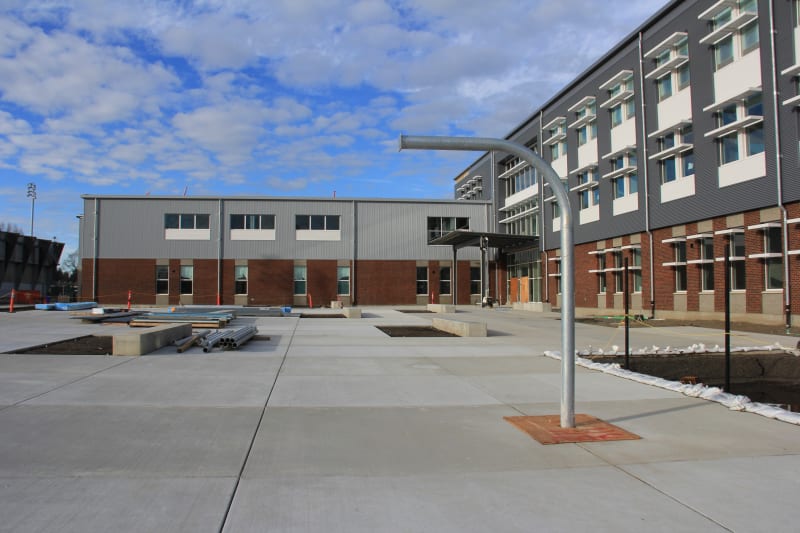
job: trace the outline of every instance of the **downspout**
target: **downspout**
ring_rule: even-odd
[[[781,212],[782,238],[782,258],[784,270],[783,274],[785,327],[789,329],[792,324],[791,309],[791,287],[789,282],[788,229],[788,215],[784,203],[782,181],[782,165],[778,106],[779,106],[778,76],[775,53],[776,47],[776,34],[774,20],[774,0],[769,0],[769,17],[771,41],[770,56],[773,79],[773,112],[776,178],[778,207]]]
[[[490,151],[491,194],[492,194],[493,225],[490,231],[500,233],[499,222],[497,214],[499,211],[499,204],[497,197],[495,183],[497,179],[496,170],[496,158],[495,151]],[[500,306],[503,304],[503,297],[505,290],[505,286],[501,291],[499,273],[499,261],[501,254],[500,250],[495,249],[493,253],[495,262],[495,298]]]
[[[99,199],[95,196],[94,203],[93,246],[93,261],[92,284],[92,301],[97,301],[98,280],[97,279],[98,264],[99,244]]]
[[[542,179],[538,185],[540,218],[541,222],[540,227],[540,240],[541,238],[540,250],[543,250],[544,256],[544,270],[543,275],[545,286],[543,303],[549,303],[549,259],[546,247],[546,232],[544,229],[544,179]],[[539,132],[540,146],[543,146],[543,110],[540,110],[539,125]]]
[[[222,198],[218,198],[218,241],[217,282],[216,305],[221,305],[222,279],[222,269],[223,247],[224,232],[223,229],[223,202]]]
[[[353,306],[357,305],[356,292],[356,272],[357,250],[357,204],[356,200],[352,200],[352,227],[351,264],[350,287],[350,305]]]
[[[650,308],[650,318],[655,318],[654,255],[654,247],[652,231],[650,225],[649,192],[649,182],[647,140],[647,124],[645,111],[646,109],[644,83],[644,61],[643,57],[642,32],[639,32],[638,37],[639,73],[639,84],[641,99],[641,140],[642,152],[641,157],[637,157],[638,161],[642,162],[645,215],[645,231],[648,237],[649,256],[648,260],[649,276]]]

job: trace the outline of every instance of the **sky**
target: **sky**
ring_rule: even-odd
[[[502,137],[664,5],[666,0],[407,0],[46,0],[0,0],[0,203],[0,225],[14,225],[30,235],[33,206],[33,235],[66,243],[64,256],[77,248],[81,194],[166,195],[453,198],[453,178],[481,155],[473,152],[398,151],[399,134]],[[28,183],[36,184],[35,203],[28,195]]]

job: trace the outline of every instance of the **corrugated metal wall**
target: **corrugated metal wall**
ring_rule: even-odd
[[[453,258],[451,248],[427,246],[427,220],[428,216],[447,217],[469,217],[472,230],[486,230],[487,202],[325,199],[296,199],[262,198],[257,199],[223,198],[221,202],[223,230],[222,256],[228,259],[353,259],[383,259],[432,260]],[[170,197],[131,197],[85,196],[80,248],[82,259],[94,258],[94,211],[96,198],[99,209],[99,258],[216,259],[219,253],[219,198]],[[274,214],[276,223],[276,239],[272,241],[231,241],[229,232],[231,214]],[[165,240],[164,216],[168,213],[210,214],[210,240]],[[316,215],[340,215],[341,240],[337,241],[299,241],[295,239],[295,215]],[[478,250],[464,250],[458,254],[461,259],[478,259]],[[354,241],[354,208],[356,214],[357,242]]]

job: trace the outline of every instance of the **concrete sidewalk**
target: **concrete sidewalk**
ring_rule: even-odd
[[[544,351],[561,349],[558,316],[463,307],[452,318],[487,322],[487,338],[389,338],[373,326],[429,324],[433,314],[405,314],[389,308],[363,308],[364,319],[241,318],[236,325],[253,323],[272,340],[247,343],[240,351],[204,354],[199,348],[179,355],[170,347],[143,357],[0,355],[0,531],[188,531],[371,531],[796,531],[800,520],[800,427],[581,368],[576,371],[576,411],[596,416],[640,436],[642,440],[544,446],[503,420],[504,416],[558,414],[560,391],[559,361],[544,357]],[[89,326],[69,319],[66,313],[32,311],[0,315],[0,352],[88,334],[109,334],[115,326]],[[644,328],[631,330],[631,347],[724,343],[722,333],[700,328]],[[623,345],[621,330],[576,324],[576,348]],[[732,338],[734,346],[796,345],[796,339],[746,333]]]

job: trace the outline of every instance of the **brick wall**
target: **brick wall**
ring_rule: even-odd
[[[410,305],[416,304],[416,261],[389,261],[365,260],[357,262],[356,271],[356,304],[363,305],[399,304]],[[437,270],[436,287],[438,292],[438,268]],[[429,277],[429,288],[431,282]]]
[[[273,306],[292,305],[293,299],[294,277],[294,262],[290,260],[248,260],[248,304],[259,306]],[[226,297],[233,299],[233,261],[230,261],[230,274],[224,278],[229,280],[230,288],[225,290]]]
[[[309,260],[307,263],[307,292],[313,301],[314,306],[318,307],[323,306],[329,306],[331,302],[337,300],[337,281],[336,274],[337,260]]]

